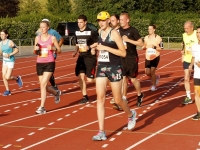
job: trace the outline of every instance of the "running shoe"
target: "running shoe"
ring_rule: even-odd
[[[196,115],[192,117],[192,120],[200,120],[200,113],[198,111]]]
[[[3,94],[2,96],[7,96],[11,95],[11,92],[6,90]]]
[[[114,104],[115,102],[113,97],[110,101],[110,104]]]
[[[152,91],[153,91],[157,90],[156,86],[152,85],[150,89]]]
[[[53,97],[55,97],[55,102],[57,105],[60,101],[60,99],[61,91],[59,90],[57,90],[57,94]]]
[[[96,134],[98,135],[93,136],[92,140],[96,141],[100,141],[105,140],[107,139],[106,134],[106,132],[102,131],[100,131]]]
[[[81,101],[78,103],[83,104],[88,103],[90,101],[85,97],[83,97]]]
[[[136,122],[136,111],[134,110],[132,110],[132,117],[128,118],[128,127],[127,125],[128,130],[132,130],[135,126]]]
[[[57,85],[51,87],[53,87],[53,89],[58,90],[58,89]]]
[[[46,114],[46,111],[44,107],[39,107],[36,111],[37,114]]]
[[[16,81],[19,87],[22,87],[23,86],[23,82],[21,76],[17,76],[17,80]]]
[[[156,75],[156,85],[160,84],[159,83],[160,77],[160,75]]]
[[[187,97],[186,97],[184,101],[181,103],[185,105],[193,103],[192,99],[191,99]]]
[[[140,96],[138,96],[137,105],[139,108],[141,106],[144,96],[144,94],[142,92]]]
[[[113,104],[111,105],[113,105],[113,109],[120,111],[124,110],[120,107],[120,106],[115,103]]]

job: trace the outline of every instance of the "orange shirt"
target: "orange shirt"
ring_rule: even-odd
[[[162,40],[162,39],[159,35],[155,35],[155,37],[149,37],[149,35],[147,35],[146,37],[145,35],[144,42],[146,46],[146,59],[148,60],[152,60],[159,56],[160,54],[160,52],[155,49],[152,48],[152,46],[158,46]]]

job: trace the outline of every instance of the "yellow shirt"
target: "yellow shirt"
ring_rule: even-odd
[[[183,40],[185,45],[184,52],[184,61],[190,63],[191,63],[192,56],[192,52],[191,50],[193,49],[191,49],[194,44],[198,43],[198,40],[196,35],[196,31],[195,29],[191,35],[189,35],[185,33],[183,33]]]

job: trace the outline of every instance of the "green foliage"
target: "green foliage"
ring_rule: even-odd
[[[25,0],[20,0],[20,5],[19,3],[20,11],[18,13],[19,15],[26,14],[40,13],[41,12],[41,8],[40,3],[36,0],[29,0],[23,1]]]
[[[56,14],[60,14],[64,13],[65,14],[70,13],[71,9],[71,3],[70,5],[69,0],[48,0],[47,7],[48,11],[53,14],[55,15]]]

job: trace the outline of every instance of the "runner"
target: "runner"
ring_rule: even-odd
[[[87,27],[87,17],[84,15],[80,15],[78,18],[78,24],[79,30],[75,32],[77,40],[76,51],[78,51],[79,51],[79,56],[77,60],[75,69],[75,73],[79,80],[79,83],[81,91],[83,95],[83,97],[80,103],[85,103],[89,102],[89,98],[88,98],[86,85],[85,76],[87,76],[87,81],[90,82],[94,82],[95,73],[96,67],[96,56],[94,52],[93,55],[91,50],[97,45],[98,38],[98,34],[93,31]],[[75,52],[74,57],[76,54],[76,52]]]
[[[198,28],[197,26],[196,36],[197,34],[198,43],[193,45],[192,48],[192,57],[191,64],[189,65],[189,69],[191,72],[194,65],[194,85],[195,101],[197,109],[197,114],[191,118],[193,119],[191,120],[200,120],[200,25]]]
[[[192,56],[191,48],[194,44],[198,43],[198,40],[196,34],[196,30],[194,30],[194,25],[191,21],[187,21],[186,23],[185,21],[184,27],[185,33],[183,35],[183,41],[185,46],[183,51],[181,51],[183,57],[182,62],[183,60],[184,76],[184,84],[186,92],[186,97],[182,103],[184,105],[193,103],[192,98],[191,100],[190,85],[190,78],[191,72],[188,68],[191,62]]]
[[[145,68],[145,74],[151,78],[152,85],[150,89],[151,91],[155,91],[157,89],[156,86],[158,85],[160,77],[159,75],[156,75],[156,69],[160,60],[160,53],[159,51],[163,49],[163,46],[162,39],[159,35],[155,34],[156,26],[154,25],[149,25],[148,27],[148,31],[149,35],[145,36],[144,40],[144,44],[142,48],[146,50]]]
[[[37,58],[37,65],[36,63],[37,74],[39,78],[41,94],[41,102],[40,106],[36,111],[36,113],[41,114],[45,114],[46,112],[44,105],[45,105],[46,95],[46,91],[47,91],[55,96],[55,103],[59,103],[60,101],[60,99],[61,91],[60,91],[48,86],[47,84],[55,69],[55,60],[53,54],[54,52],[53,47],[54,45],[58,53],[62,52],[55,37],[47,33],[50,27],[48,21],[41,21],[40,23],[41,35],[37,36],[36,35],[35,42],[34,53],[38,55]]]
[[[104,105],[105,103],[106,91],[107,81],[109,80],[111,84],[111,87],[115,102],[118,105],[125,111],[128,116],[128,129],[131,130],[133,129],[136,123],[135,119],[136,115],[136,111],[134,110],[131,111],[127,103],[122,100],[121,88],[122,90],[122,73],[121,58],[119,57],[124,57],[126,56],[126,52],[123,44],[122,39],[117,31],[113,29],[109,26],[110,20],[110,16],[108,12],[102,11],[97,16],[98,23],[100,27],[99,32],[100,35],[99,38],[98,46],[96,48],[99,52],[98,60],[98,64],[96,76],[96,82],[97,104],[97,113],[99,125],[99,131],[97,135],[93,136],[93,140],[97,141],[101,140],[105,140],[107,139],[105,130],[104,129],[105,109]]]
[[[138,60],[139,62],[138,54],[136,48],[136,46],[143,46],[143,42],[141,37],[137,29],[129,25],[130,17],[128,13],[127,12],[123,12],[120,16],[120,24],[121,28],[119,30],[120,35],[121,35],[126,49],[126,53],[127,53],[126,57],[121,59],[122,60],[123,72],[123,96],[126,97],[127,93],[127,88],[128,88],[127,84],[126,77],[130,77],[133,84],[137,92],[138,97],[137,101],[137,105],[138,107],[141,106],[144,95],[141,91],[141,88],[140,83],[136,78],[138,74]]]
[[[114,14],[114,16],[113,14],[110,18],[110,26],[115,29],[119,32],[120,25],[119,22],[119,15]],[[113,109],[120,110],[121,112],[122,109],[116,104],[115,103],[114,98],[112,98],[110,102],[113,106]],[[128,79],[129,87],[133,85],[129,77]],[[122,99],[128,102],[126,98],[126,96],[122,96]],[[122,88],[122,95],[123,93],[123,86]]]
[[[15,56],[13,56],[19,52],[19,51],[17,47],[13,41],[8,39],[8,31],[4,29],[0,32],[1,39],[2,41],[0,43],[0,55],[4,56],[3,57],[2,72],[2,76],[3,80],[6,90],[2,95],[2,96],[6,96],[11,95],[11,92],[9,88],[8,81],[9,80],[16,80],[16,83],[17,81],[19,87],[21,87],[23,86],[23,82],[22,81],[21,76],[16,76],[18,77],[12,76],[11,77],[15,62]]]
[[[48,33],[49,34],[55,36],[58,42],[59,47],[61,47],[63,45],[64,39],[65,38],[61,38],[63,37],[55,30],[51,28],[49,28]],[[49,81],[51,84],[54,89],[55,87],[55,90],[58,90],[58,88],[55,82],[54,74],[53,73]],[[55,61],[57,57],[57,53],[55,50],[54,52],[54,57]],[[49,22],[50,25],[50,21],[48,19],[44,19],[41,21],[45,21]],[[38,29],[38,32],[37,30],[36,35],[39,35],[40,33],[40,29]]]

